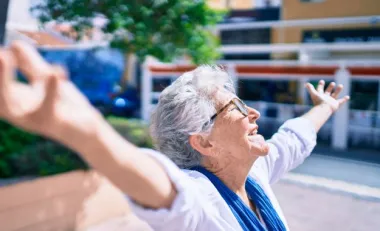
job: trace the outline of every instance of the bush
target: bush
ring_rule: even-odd
[[[34,144],[40,141],[40,137],[30,134],[12,126],[5,122],[0,121],[0,177],[4,178],[5,177],[9,177],[13,175],[15,171],[11,167],[10,163],[13,158],[18,155],[16,153],[22,152],[26,147]]]
[[[153,143],[149,133],[149,129],[147,123],[141,120],[135,119],[127,119],[116,117],[109,117],[108,120],[109,122],[121,135],[134,144],[140,147],[151,148],[153,148]]]
[[[70,150],[57,143],[47,140],[45,140],[30,146],[24,149],[23,151],[11,156],[9,163],[13,172],[12,177],[19,176],[44,176],[57,174],[80,169],[86,169],[88,168],[86,164],[77,154]]]
[[[0,121],[0,178],[5,178],[27,176],[46,176],[70,171],[80,169],[86,169],[88,168],[84,161],[75,153],[59,144],[41,137],[25,132],[6,123]],[[138,146],[152,148],[152,141],[149,135],[148,126],[142,121],[134,119],[130,120],[122,118],[111,117],[107,119],[113,127],[122,135],[131,142]]]

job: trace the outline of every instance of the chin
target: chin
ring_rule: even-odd
[[[252,153],[256,156],[266,156],[269,152],[269,145],[261,135],[255,135],[255,137],[251,137],[248,141],[250,145],[251,153]]]

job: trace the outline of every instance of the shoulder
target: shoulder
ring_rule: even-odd
[[[198,191],[202,198],[208,201],[214,201],[218,197],[220,196],[217,190],[212,183],[206,176],[201,173],[197,171],[189,170],[182,170],[183,173],[187,175],[192,183],[198,190]]]
[[[144,152],[159,162],[160,162],[176,187],[178,191],[186,191],[186,194],[191,194],[199,200],[202,201],[207,200],[211,201],[216,198],[219,194],[214,186],[207,177],[197,171],[184,169],[181,169],[165,155],[157,151],[150,149],[142,149]]]

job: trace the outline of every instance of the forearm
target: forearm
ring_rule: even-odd
[[[82,156],[92,167],[105,176],[122,191],[138,203],[147,207],[154,208],[169,207],[174,199],[176,192],[174,187],[168,176],[163,168],[158,162],[141,152],[141,150],[123,138],[109,125],[105,121],[101,120],[97,125],[94,133],[89,136],[76,139],[70,139],[65,143],[72,148]]]
[[[318,132],[320,129],[327,121],[331,116],[333,114],[333,110],[332,109],[329,105],[325,104],[321,103],[323,104],[316,105],[305,114],[302,116],[301,117],[305,118],[312,122],[312,123],[314,126],[316,132]]]

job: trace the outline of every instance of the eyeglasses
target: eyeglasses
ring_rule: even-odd
[[[238,98],[233,98],[231,101],[224,106],[216,113],[210,118],[211,123],[217,116],[219,114],[226,109],[229,105],[234,104],[239,111],[245,116],[248,116],[249,113],[247,108],[246,104],[245,104]]]

